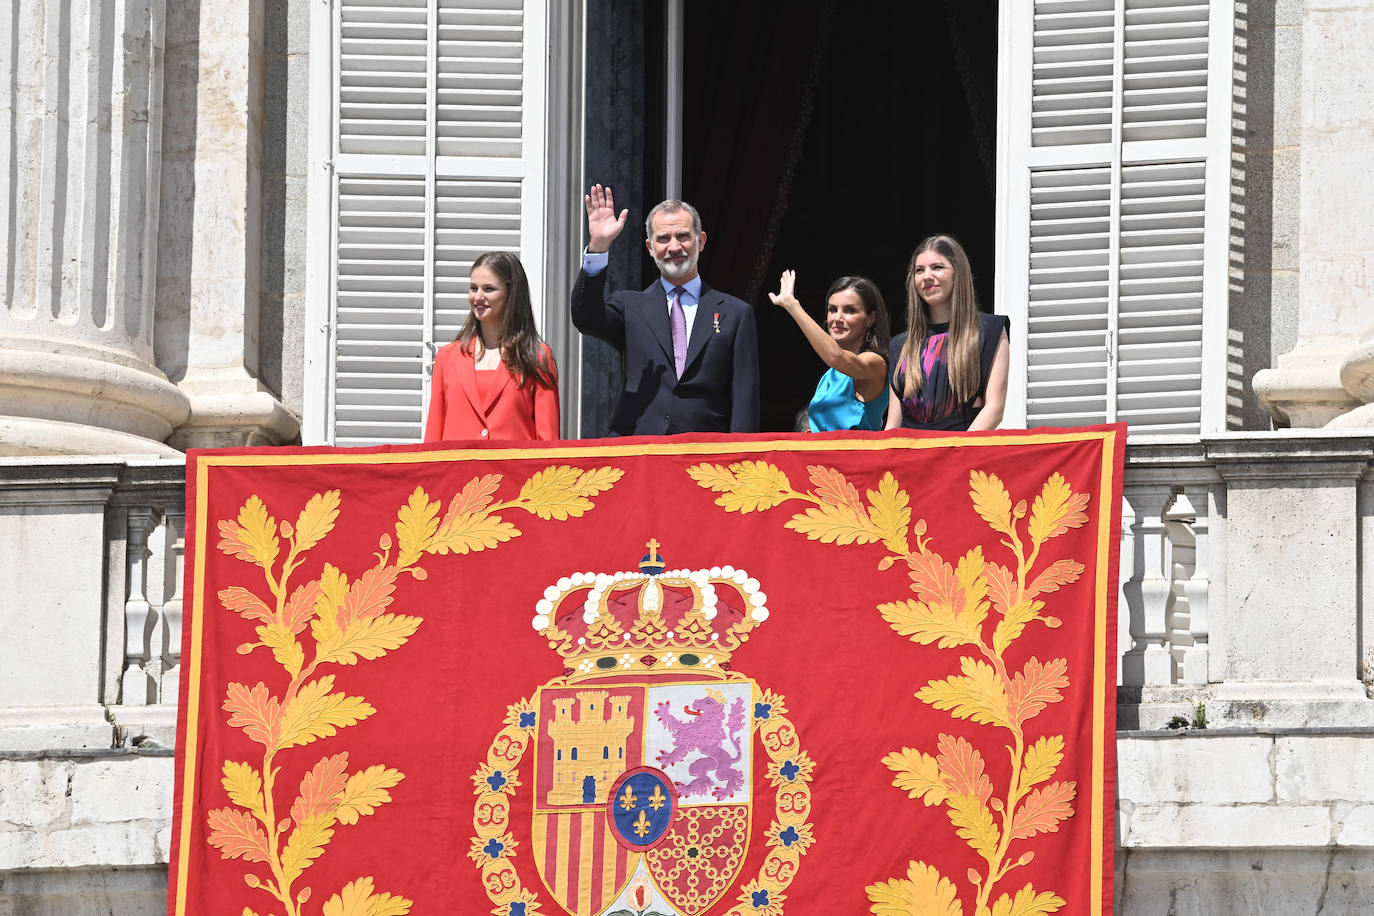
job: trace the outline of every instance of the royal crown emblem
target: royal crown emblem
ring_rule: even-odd
[[[734,655],[770,615],[761,585],[745,571],[728,565],[695,570],[670,569],[653,538],[634,572],[571,574],[548,587],[536,606],[533,627],[564,660],[565,672],[509,708],[506,722],[474,776],[474,835],[471,852],[497,916],[519,916],[563,912],[585,916],[701,916],[718,913],[777,915],[783,913],[784,893],[812,840],[809,813],[814,764],[800,748],[782,698],[735,670]],[[769,848],[757,876],[742,875],[747,850],[759,839],[755,806],[771,790],[774,812],[762,842]],[[531,811],[527,834],[514,821],[512,810]]]
[[[566,661],[569,683],[607,676],[678,668],[722,677],[729,668],[731,655],[769,615],[759,583],[744,571],[728,566],[702,570],[667,570],[656,540],[651,539],[638,573],[576,574],[549,587],[538,604],[533,626]]]

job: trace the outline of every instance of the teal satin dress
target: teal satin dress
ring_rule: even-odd
[[[867,403],[858,400],[853,379],[831,367],[821,378],[808,408],[808,419],[811,432],[846,430],[881,430],[884,425],[884,418],[887,401],[885,394]]]

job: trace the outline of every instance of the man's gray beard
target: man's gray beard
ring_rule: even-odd
[[[655,263],[663,277],[670,279],[679,279],[688,275],[695,269],[697,261],[694,257],[683,261],[670,261],[666,259],[655,259]]]

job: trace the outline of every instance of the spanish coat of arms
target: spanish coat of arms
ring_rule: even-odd
[[[564,912],[581,916],[697,916],[709,912],[780,913],[785,891],[812,840],[809,820],[813,763],[801,749],[781,698],[731,667],[732,654],[769,615],[764,592],[748,573],[730,566],[670,571],[652,538],[636,572],[572,574],[545,590],[532,625],[565,660],[565,672],[514,705],[474,777],[474,835],[469,856],[478,866],[495,915],[518,916]],[[773,794],[771,816],[756,817],[755,785],[768,786]],[[748,850],[761,841],[767,849],[757,874],[744,875]],[[533,812],[528,825],[515,823],[514,807]],[[522,881],[531,863],[540,881]],[[764,838],[754,836],[762,822],[769,824]]]

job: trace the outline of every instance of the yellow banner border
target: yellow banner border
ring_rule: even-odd
[[[1099,441],[1102,445],[1100,495],[1113,493],[1116,470],[1113,458],[1123,429],[1105,428],[1070,431],[921,437],[760,439],[675,442],[671,440],[619,444],[605,440],[579,440],[578,444],[543,448],[510,448],[498,447],[400,450],[376,452],[352,449],[320,452],[196,453],[195,540],[191,590],[193,605],[189,658],[183,658],[183,677],[188,678],[184,733],[177,736],[183,747],[181,823],[177,851],[175,916],[186,916],[190,839],[197,782],[200,709],[200,678],[203,644],[204,579],[209,531],[207,505],[210,468],[433,463],[480,459],[583,458],[600,456],[747,455],[786,451],[919,451],[953,447],[972,448]],[[1091,916],[1102,915],[1105,805],[1102,797],[1105,773],[1106,655],[1109,558],[1113,534],[1111,519],[1115,509],[1107,500],[1099,497],[1094,639],[1093,734],[1090,885],[1096,890],[1090,903]]]

